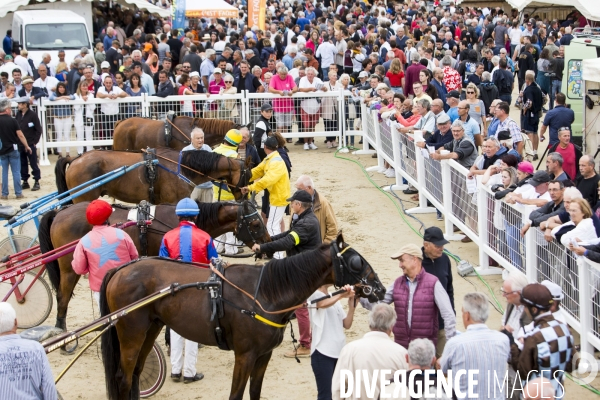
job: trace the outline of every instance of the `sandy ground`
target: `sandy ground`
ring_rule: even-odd
[[[334,151],[328,149],[318,140],[319,150],[307,152],[299,146],[290,146],[293,167],[292,181],[302,173],[312,176],[320,193],[328,198],[332,204],[346,241],[354,246],[373,266],[386,286],[400,274],[397,262],[390,259],[389,255],[406,242],[420,244],[421,240],[408,224],[418,230],[420,226],[416,221],[403,219],[391,201],[368,181],[358,165],[334,157]],[[233,353],[221,351],[215,348],[204,348],[199,351],[197,369],[206,375],[203,381],[188,385],[172,382],[169,378],[155,398],[200,399],[226,399],[229,393],[234,361]],[[265,377],[262,393],[263,399],[310,399],[316,397],[316,386],[309,359],[302,359],[301,363],[283,357],[284,353],[292,348],[290,335],[287,331],[284,341],[274,352]],[[106,399],[104,374],[99,354],[99,345],[94,344],[56,386],[65,399]],[[81,279],[69,308],[68,323],[69,328],[81,326],[98,317],[92,302],[87,280]],[[477,290],[488,294],[487,289],[477,277],[462,278],[455,273],[454,280],[456,306],[459,316],[463,294]],[[346,331],[347,341],[356,340],[368,331],[367,312],[359,306],[352,327]],[[475,264],[478,258],[476,245],[454,242],[446,246],[452,253]],[[42,167],[42,192],[24,191],[27,201],[55,189],[53,167]],[[67,364],[72,356],[61,355],[58,351],[49,355],[53,371],[57,375]],[[591,393],[578,387],[567,380],[567,398],[592,398]],[[500,295],[501,277],[493,276],[486,279],[504,306],[504,302]],[[487,325],[496,330],[500,327],[500,314],[492,308]],[[436,220],[434,214],[418,215],[426,226],[436,225],[443,228],[443,223]],[[366,167],[375,165],[376,160],[368,156],[358,156],[348,155]],[[370,173],[378,186],[383,186],[393,182],[377,173]],[[56,305],[44,325],[54,325]],[[412,207],[407,196],[399,193],[407,208]],[[20,204],[11,193],[9,204],[14,205]],[[458,318],[458,329],[463,330],[462,321]],[[158,341],[164,347],[164,341],[161,334]],[[84,344],[90,339],[86,338],[79,343]],[[297,335],[297,326],[294,322],[294,329]]]

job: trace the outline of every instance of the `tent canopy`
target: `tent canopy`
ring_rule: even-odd
[[[511,6],[521,11],[525,8],[564,6],[570,6],[575,8],[587,19],[596,21],[600,20],[600,8],[596,2],[588,0],[506,0]]]
[[[222,0],[186,0],[186,9],[185,16],[188,18],[239,18],[238,9]]]
[[[144,0],[118,0],[118,2],[126,6],[130,4],[136,5],[140,10],[146,10],[151,13],[158,15],[161,17],[168,17],[170,14],[170,10],[166,10],[156,6]],[[29,5],[30,1],[28,0],[4,0],[0,6],[0,18],[5,17],[7,13],[17,11],[21,7]],[[46,0],[49,2],[55,2],[58,0]],[[37,0],[38,4],[42,2],[42,0]],[[78,2],[82,0],[80,0],[73,0]],[[88,0],[86,1],[90,2],[93,0]],[[68,0],[60,0],[63,1],[70,1]],[[34,4],[35,2],[32,0]]]
[[[600,58],[595,59],[587,59],[582,61],[582,79],[589,81],[600,82]]]

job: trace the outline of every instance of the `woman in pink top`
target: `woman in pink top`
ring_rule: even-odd
[[[288,73],[288,69],[284,66],[280,66],[277,70],[277,75],[274,75],[271,79],[269,87],[269,93],[278,94],[283,97],[280,99],[274,99],[272,103],[277,127],[280,133],[291,132],[293,110],[294,104],[291,96],[298,91],[298,89],[292,77]]]
[[[221,94],[225,88],[225,83],[222,78],[222,70],[219,68],[214,68],[213,74],[214,80],[209,82],[209,89],[206,97],[210,97],[211,94]],[[209,110],[205,112],[205,118],[217,118],[218,110],[218,101],[207,101],[207,110]]]

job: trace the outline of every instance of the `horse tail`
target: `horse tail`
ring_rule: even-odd
[[[113,326],[104,333],[101,338],[101,348],[102,358],[104,366],[107,395],[108,399],[114,400],[119,398],[119,386],[116,377],[118,371],[120,367],[120,343],[117,332],[115,327]],[[108,306],[106,293],[107,287],[112,277],[119,269],[115,267],[107,272],[103,280],[100,291],[100,307],[101,315],[105,316],[112,313]]]
[[[68,165],[72,162],[72,158],[66,157],[64,158],[60,158],[57,162],[55,168],[55,179],[57,188],[59,194],[67,192],[69,189],[67,185],[66,178],[66,169]]]
[[[50,233],[52,223],[58,212],[57,210],[52,210],[45,213],[40,221],[38,237],[39,237],[40,247],[42,253],[46,253],[54,249]],[[52,286],[57,293],[59,293],[60,281],[60,268],[57,260],[45,263],[49,279]]]

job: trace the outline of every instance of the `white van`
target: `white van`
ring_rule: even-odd
[[[58,51],[64,50],[66,54],[65,59],[68,63],[79,54],[82,46],[92,50],[92,44],[85,18],[69,10],[26,10],[14,12],[12,26],[12,36],[14,42],[18,42],[22,49],[26,49],[35,66],[39,65],[45,52],[52,56],[51,64],[55,65],[58,59]]]

